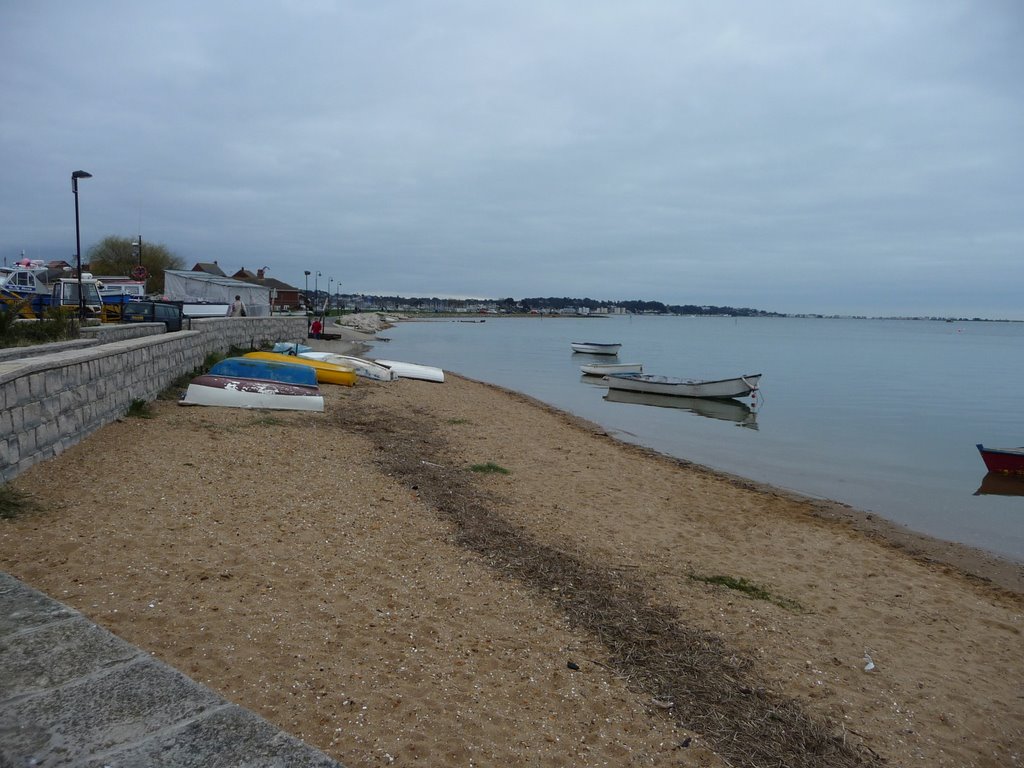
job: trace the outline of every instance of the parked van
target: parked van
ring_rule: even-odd
[[[183,316],[182,309],[179,305],[170,303],[145,301],[141,302],[133,302],[123,305],[122,322],[164,322],[167,332],[181,331],[183,327]]]

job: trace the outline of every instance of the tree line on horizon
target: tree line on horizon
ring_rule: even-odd
[[[610,309],[620,307],[631,313],[638,314],[648,313],[694,315],[722,315],[752,317],[783,317],[781,313],[770,312],[756,309],[725,306],[682,304],[667,304],[658,301],[636,300],[596,300],[589,298],[563,297],[531,297],[518,300],[510,297],[495,300],[489,299],[441,299],[437,297],[410,297],[377,295],[372,298],[381,305],[403,305],[435,311],[438,307],[463,308],[484,303],[493,305],[500,310],[512,313],[548,310],[555,311],[571,308],[585,308],[592,312],[598,309]]]

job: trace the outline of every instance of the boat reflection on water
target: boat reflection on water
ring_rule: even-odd
[[[996,472],[989,472],[984,477],[974,495],[1024,496],[1024,476],[1018,475],[1012,475]]]
[[[672,408],[689,411],[704,417],[735,422],[738,426],[758,430],[756,411],[746,404],[736,399],[722,399],[694,398],[610,389],[604,397],[605,401],[660,407]]]

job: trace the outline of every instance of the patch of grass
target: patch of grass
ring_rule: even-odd
[[[474,472],[486,474],[501,474],[505,475],[510,474],[510,470],[492,462],[487,462],[480,464],[475,464],[470,466],[470,470]]]
[[[269,414],[262,414],[254,418],[252,424],[260,426],[279,426],[285,423],[282,419],[277,416]]]
[[[750,598],[770,602],[792,612],[802,612],[803,608],[799,603],[793,600],[775,595],[766,589],[744,578],[721,575],[705,576],[691,574],[690,578],[695,581],[720,586],[743,593]]]
[[[13,519],[23,514],[37,510],[37,504],[26,494],[7,484],[1,484],[0,489],[0,519]]]
[[[468,419],[460,418],[454,418],[447,420],[446,424],[453,425],[464,425],[472,423]]]
[[[154,417],[149,403],[142,399],[133,399],[126,413],[127,417],[148,419]]]

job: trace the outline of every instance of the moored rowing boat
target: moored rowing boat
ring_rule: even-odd
[[[583,374],[595,376],[605,376],[614,373],[642,373],[643,368],[642,364],[638,363],[602,364],[598,363],[581,365],[580,369]]]
[[[991,472],[1006,474],[1024,474],[1024,446],[1012,449],[1002,449],[986,448],[981,444],[977,444],[977,448],[987,469]]]
[[[581,342],[571,342],[571,349],[575,352],[588,354],[611,355],[617,355],[621,347],[621,343],[582,342]]]
[[[610,389],[615,389],[685,397],[706,398],[737,398],[749,395],[757,390],[761,374],[753,374],[718,380],[706,380],[686,379],[646,374],[610,374],[605,379]]]

